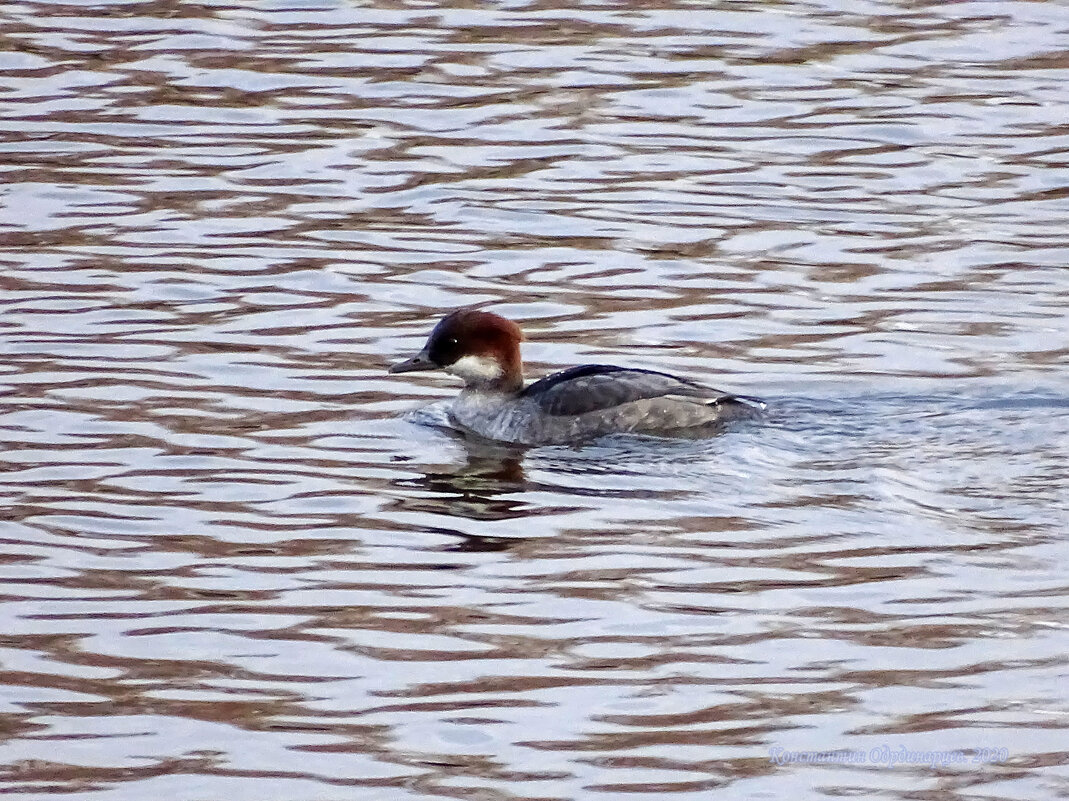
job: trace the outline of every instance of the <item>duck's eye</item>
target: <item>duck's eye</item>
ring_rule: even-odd
[[[454,337],[452,337],[447,340],[447,344],[452,347],[454,347],[458,345],[458,339]]]

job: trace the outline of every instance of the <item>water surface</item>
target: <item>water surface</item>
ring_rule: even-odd
[[[257,4],[13,2],[0,9],[0,357],[2,459],[0,676],[2,788],[14,796],[101,799],[589,799],[828,798],[1051,799],[1069,793],[1067,585],[1069,494],[1067,16],[1058,2],[830,3],[347,4],[315,1]],[[525,325],[530,375],[590,360],[669,370],[772,402],[767,419],[705,440],[608,439],[582,448],[498,449],[413,424],[405,414],[456,391],[448,377],[385,375],[385,365],[417,347],[443,309],[483,300]],[[805,753],[861,753],[864,761],[812,763]]]

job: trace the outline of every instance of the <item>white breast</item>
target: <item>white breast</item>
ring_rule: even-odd
[[[537,414],[532,404],[501,393],[466,390],[456,397],[449,410],[450,417],[457,426],[487,438],[510,442],[527,442],[533,425],[537,424]]]

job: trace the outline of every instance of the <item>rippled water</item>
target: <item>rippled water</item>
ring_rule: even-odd
[[[0,255],[3,472],[0,773],[6,793],[100,799],[538,799],[745,798],[1046,799],[1069,795],[1069,556],[1069,361],[1068,15],[1060,2],[620,4],[291,3],[9,3],[0,9]],[[702,441],[614,438],[580,448],[495,449],[410,423],[403,413],[456,391],[444,376],[385,376],[385,365],[417,346],[443,308],[485,300],[525,324],[531,375],[588,360],[666,369],[771,400],[769,419]],[[845,764],[806,755],[819,750],[862,755]]]

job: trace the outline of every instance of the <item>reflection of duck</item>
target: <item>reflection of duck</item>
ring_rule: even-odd
[[[559,372],[524,387],[519,344],[524,336],[516,324],[498,315],[470,308],[454,311],[437,324],[420,353],[389,368],[392,373],[440,369],[462,378],[466,386],[447,411],[455,427],[494,440],[527,445],[569,443],[613,433],[641,433],[667,435],[694,431],[742,417],[750,417],[765,404],[755,400],[727,394],[692,381],[656,371],[589,364]]]
[[[522,466],[523,452],[517,449],[484,442],[462,442],[465,452],[465,463],[426,473],[418,478],[399,481],[397,485],[408,490],[414,489],[427,494],[423,497],[409,497],[404,502],[405,511],[420,511],[450,517],[459,517],[477,520],[505,520],[522,518],[529,515],[528,505],[521,500],[496,497],[519,493],[529,488]],[[499,538],[479,538],[505,542],[502,548],[507,547],[508,540]],[[479,548],[476,550],[495,550],[500,548]]]

